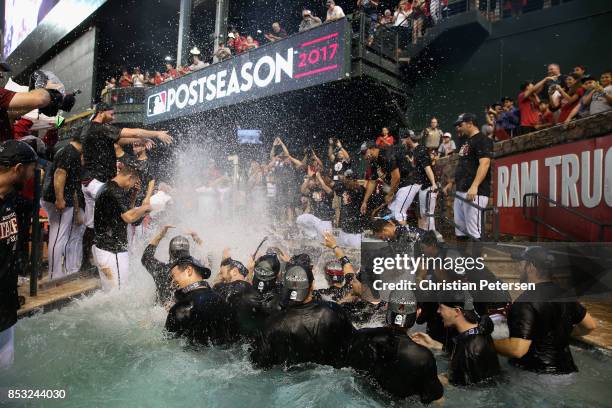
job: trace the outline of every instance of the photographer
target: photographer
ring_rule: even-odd
[[[60,85],[47,80],[44,84],[44,87],[31,88],[30,92],[15,92],[0,88],[0,142],[14,138],[12,124],[10,120],[18,117],[34,109],[40,109],[40,112],[48,116],[55,116],[62,107],[68,108],[68,106],[63,106],[64,102],[64,97],[58,89]],[[11,72],[7,64],[0,64],[0,72]]]

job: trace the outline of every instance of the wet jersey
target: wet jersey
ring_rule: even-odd
[[[340,306],[334,303],[319,301],[312,301],[305,304],[291,305],[269,318],[266,322],[262,335],[258,337],[252,355],[253,362],[260,366],[266,367],[278,364],[285,365],[292,365],[309,362],[339,367],[343,366],[353,329],[349,318]]]
[[[332,301],[337,302],[343,298],[347,295],[352,292],[352,281],[354,274],[345,274],[345,282],[341,287],[333,286],[324,289],[320,289],[313,292],[313,296],[317,299],[331,300]]]
[[[260,329],[266,316],[265,311],[262,310],[259,293],[253,288],[251,284],[245,281],[234,281],[232,282],[216,284],[213,288],[227,303],[230,309],[232,317],[231,325],[228,328],[232,338],[237,339],[243,336],[251,337],[255,335],[256,331]]]
[[[510,337],[532,340],[528,353],[519,359],[511,359],[510,362],[515,365],[532,371],[559,374],[563,374],[578,371],[576,367],[569,347],[570,337],[574,326],[583,320],[587,312],[585,308],[578,302],[557,302],[553,300],[563,297],[563,289],[551,282],[537,283],[534,291],[526,291],[513,303],[508,316],[508,324]]]
[[[164,304],[172,298],[171,279],[169,271],[169,264],[160,261],[155,258],[155,253],[157,246],[150,244],[145,249],[141,261],[142,264],[151,275],[153,277],[156,288],[157,301]]]
[[[228,338],[227,326],[231,323],[232,316],[228,306],[221,296],[211,289],[205,281],[199,281],[175,292],[176,303],[170,310],[166,320],[165,328],[170,333],[188,338],[191,342],[202,344],[222,344],[227,342]]]
[[[432,352],[426,348],[413,342],[407,335],[390,327],[358,329],[353,337],[349,353],[349,365],[355,369],[366,373],[375,379],[381,387],[395,396],[401,398],[418,395],[422,403],[428,403],[440,399],[443,394],[443,387],[438,378],[436,362]]]
[[[375,323],[375,322],[384,323],[386,312],[385,307],[387,302],[381,301],[377,304],[372,303],[362,300],[357,300],[359,301],[342,303],[341,305],[347,313],[354,324]]]
[[[477,383],[497,376],[501,371],[497,354],[490,333],[493,325],[489,318],[485,317],[488,322],[489,331],[479,327],[473,328],[456,336],[453,341],[448,374],[449,378],[449,382],[455,385],[468,385]]]

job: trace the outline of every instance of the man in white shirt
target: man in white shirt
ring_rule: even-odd
[[[200,56],[201,52],[200,51],[197,47],[193,47],[190,51],[192,58],[193,63],[189,66],[189,70],[193,72],[204,68],[210,65],[201,61]]]
[[[326,4],[327,8],[327,16],[325,22],[329,22],[333,21],[338,20],[345,17],[345,15],[341,7],[336,5],[334,1],[335,0],[327,0]]]

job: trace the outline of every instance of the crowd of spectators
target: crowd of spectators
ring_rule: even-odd
[[[582,65],[575,66],[570,74],[562,74],[560,66],[554,63],[548,65],[546,76],[540,81],[527,80],[520,84],[519,91],[516,101],[511,97],[505,96],[498,102],[486,107],[485,112],[486,123],[482,127],[481,132],[497,140],[503,140],[559,124],[568,124],[573,120],[610,110],[612,106],[612,73],[608,71],[603,72],[597,77],[587,73],[586,67]]]

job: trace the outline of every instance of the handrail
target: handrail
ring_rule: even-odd
[[[438,216],[438,218],[454,227],[473,239],[477,240],[482,239],[486,232],[485,225],[486,227],[486,222],[485,213],[489,212],[493,215],[492,226],[492,234],[494,242],[499,240],[499,211],[496,206],[486,207],[482,207],[470,200],[468,200],[460,196],[454,192],[448,195],[461,201],[483,213],[480,218],[481,224],[481,229],[482,233],[480,238],[473,237],[465,230],[457,225],[454,220],[446,216],[446,201],[444,200],[438,201],[433,213],[426,212],[425,217],[434,217]],[[429,202],[432,192],[432,190],[428,191],[426,200]],[[439,209],[438,214],[436,214],[436,209]]]
[[[603,241],[605,237],[605,228],[609,228],[612,227],[612,223],[603,222],[570,207],[562,204],[557,201],[545,196],[540,193],[528,193],[523,196],[523,200],[522,204],[524,217],[535,222],[535,232],[536,240],[539,236],[539,232],[538,225],[541,224],[554,232],[564,236],[566,238],[573,241],[575,240],[571,235],[548,223],[542,218],[538,216],[538,209],[539,205],[538,200],[541,199],[553,205],[557,208],[564,210],[590,223],[598,226],[599,230],[599,237],[600,241]],[[529,216],[525,211],[529,208],[535,208],[535,215]],[[528,198],[534,198],[530,201],[536,205],[528,205]]]

